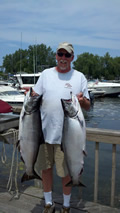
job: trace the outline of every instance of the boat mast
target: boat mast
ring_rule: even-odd
[[[20,55],[20,78],[21,76],[21,69],[22,65],[21,67],[22,59],[22,31],[21,33],[21,42]]]
[[[36,74],[37,72],[37,39],[36,41]]]
[[[35,41],[35,45],[33,45],[33,64],[34,78],[34,86],[36,82],[35,81],[35,74],[37,71],[37,50],[36,39]]]
[[[34,86],[35,84],[35,52],[34,54],[35,50],[34,52],[35,46],[34,44],[33,47],[33,65],[34,77]]]

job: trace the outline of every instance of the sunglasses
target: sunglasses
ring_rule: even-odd
[[[56,54],[60,57],[64,56],[63,55],[67,58],[69,58],[73,55],[69,53],[56,52],[58,53]]]

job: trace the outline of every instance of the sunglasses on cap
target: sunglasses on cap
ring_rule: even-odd
[[[69,53],[56,52],[58,53],[56,54],[60,57],[64,56],[63,55],[67,58],[69,58],[73,55]]]

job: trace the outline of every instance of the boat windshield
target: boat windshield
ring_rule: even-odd
[[[17,91],[3,91],[5,92],[0,92],[0,95],[4,96],[9,95],[19,95],[21,94]]]
[[[35,84],[37,81],[39,77],[40,76],[21,76],[23,84]]]

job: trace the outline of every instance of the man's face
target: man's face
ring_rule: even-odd
[[[58,71],[63,72],[68,72],[71,68],[71,63],[74,57],[73,55],[69,53],[64,49],[60,49],[56,54],[56,59],[58,63],[57,65]]]

